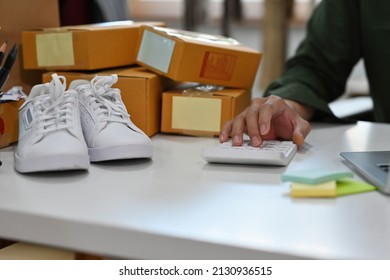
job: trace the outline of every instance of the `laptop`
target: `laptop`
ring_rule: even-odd
[[[343,152],[339,154],[355,168],[357,172],[370,183],[376,186],[378,190],[385,194],[390,195],[390,174],[389,170],[390,156],[390,151],[364,151],[360,152]]]

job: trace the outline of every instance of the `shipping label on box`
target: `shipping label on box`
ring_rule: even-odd
[[[177,129],[185,131],[203,131],[206,133],[219,131],[221,122],[222,99],[217,98],[210,98],[206,97],[200,98],[191,98],[184,96],[172,96],[172,112],[171,125],[172,129]]]
[[[75,64],[73,45],[73,37],[72,32],[59,32],[51,33],[47,32],[47,33],[36,34],[36,45],[37,61],[38,67],[45,67],[68,66],[74,66]]]
[[[261,53],[243,45],[234,39],[224,37],[160,27],[142,26],[137,55],[137,63],[151,70],[180,82],[193,82],[239,88],[250,89],[253,85],[261,59],[262,55]]]
[[[217,136],[224,124],[245,109],[250,104],[250,91],[243,89],[223,89],[207,94],[188,94],[177,90],[167,91],[163,93],[162,115],[161,132],[168,133],[202,136]]]

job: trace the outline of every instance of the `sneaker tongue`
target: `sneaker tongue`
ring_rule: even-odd
[[[65,89],[65,81],[63,76],[59,76],[53,73],[52,77],[52,81],[49,83],[41,84],[37,85],[32,88],[28,97],[29,99],[33,99],[38,98],[42,103],[42,107],[45,109],[50,109],[60,104],[63,98]]]
[[[51,109],[55,108],[61,104],[64,97],[65,93],[61,92],[62,91],[53,87],[49,87],[49,94],[47,94],[42,98],[44,98],[42,104],[45,109],[51,110]]]
[[[45,95],[49,93],[49,84],[47,83],[48,84],[43,84],[35,85],[31,90],[28,96],[28,98],[32,99],[33,98],[40,96]]]
[[[112,87],[112,86],[117,80],[117,75],[112,75],[110,76],[98,76],[93,79],[91,83],[92,91],[95,97],[100,104],[99,105],[102,110],[102,113],[106,116],[105,122],[126,122],[126,117],[128,116],[127,111],[123,106],[120,95],[120,90]]]
[[[107,100],[114,104],[118,103],[115,101],[117,101],[115,97],[112,93],[106,93],[101,96],[103,97]]]

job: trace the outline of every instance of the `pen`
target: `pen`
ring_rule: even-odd
[[[2,89],[7,79],[8,79],[9,73],[16,59],[18,51],[18,49],[15,44],[14,44],[7,57],[5,62],[3,66],[0,70],[0,90]]]

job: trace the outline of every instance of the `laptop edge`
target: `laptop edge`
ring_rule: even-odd
[[[378,166],[381,165],[385,165],[390,163],[390,151],[366,151],[362,152],[343,152],[339,154],[350,163],[368,182],[378,187],[378,190],[390,196],[390,172],[387,172]]]

